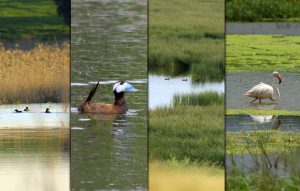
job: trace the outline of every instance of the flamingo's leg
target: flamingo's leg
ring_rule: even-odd
[[[255,102],[258,98],[256,98],[249,103],[251,103]]]

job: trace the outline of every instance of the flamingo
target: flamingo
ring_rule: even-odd
[[[252,88],[243,95],[255,98],[255,99],[251,101],[251,103],[256,102],[254,101],[259,100],[259,103],[261,103],[261,100],[264,99],[269,99],[273,101],[277,101],[280,97],[280,93],[278,88],[274,85],[269,85],[262,82],[252,87]],[[282,80],[282,78],[278,71],[277,73],[276,70],[274,73],[273,71],[273,76],[275,76],[278,80],[280,85]]]

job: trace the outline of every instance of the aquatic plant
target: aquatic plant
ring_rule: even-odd
[[[213,91],[207,91],[209,92],[197,93],[181,94],[177,94],[173,96],[173,104],[174,106],[181,105],[196,105],[200,106],[215,105],[224,105],[224,95],[220,93]]]
[[[69,76],[70,70],[69,55],[69,44],[65,43],[61,48],[59,45],[51,45],[39,44],[30,50],[12,49],[7,49],[0,45],[0,60],[2,65],[0,71],[1,80],[0,89],[1,89],[0,96],[0,103],[30,103],[34,102],[38,103],[57,102],[69,102]]]

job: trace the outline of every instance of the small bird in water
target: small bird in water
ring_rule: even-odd
[[[170,80],[169,76],[168,78],[165,78],[165,80]]]
[[[17,109],[15,109],[15,112],[20,113],[21,113],[23,112]]]
[[[183,81],[188,81],[188,79],[186,78],[184,79],[181,80]]]
[[[91,103],[91,100],[95,93],[99,84],[99,82],[97,83],[95,87],[92,88],[87,98],[80,104],[79,108],[78,108],[80,112],[85,113],[83,112],[90,113],[101,113],[110,114],[125,113],[128,109],[125,99],[125,92],[134,92],[139,91],[133,87],[133,86],[126,82],[120,81],[121,82],[116,82],[113,87],[113,92],[115,100],[114,103],[110,104],[102,103],[98,102],[94,103]]]
[[[27,112],[29,111],[29,108],[27,107],[23,110]]]
[[[51,113],[49,108],[47,108],[45,112],[46,113]]]

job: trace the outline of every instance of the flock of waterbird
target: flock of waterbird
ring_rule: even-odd
[[[17,109],[13,110],[17,113],[22,113],[24,111],[25,112],[29,112],[30,111],[28,107],[27,107],[22,111]],[[45,112],[43,113],[51,113],[49,108],[46,108]]]

